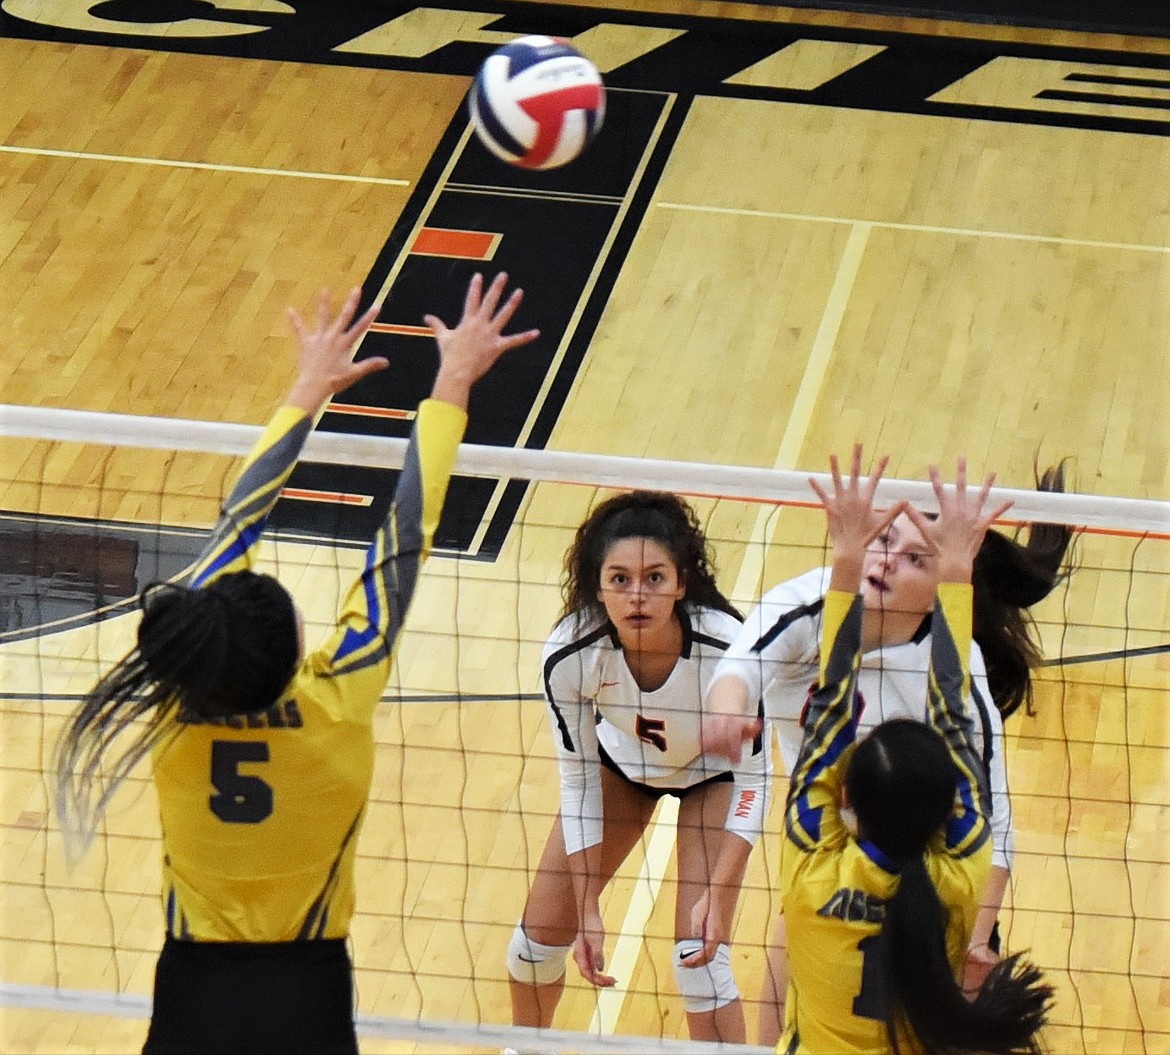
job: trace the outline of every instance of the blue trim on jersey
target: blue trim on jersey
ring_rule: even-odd
[[[858,839],[856,841],[859,848],[871,862],[891,874],[898,874],[902,869],[901,862],[885,853],[878,845],[867,839]]]
[[[375,547],[371,546],[367,551],[365,574],[363,580],[363,591],[365,596],[367,615],[372,629],[380,626],[383,622],[377,586],[373,575],[369,574],[375,566]],[[396,568],[399,555],[396,551],[394,568]]]
[[[820,822],[824,806],[808,807],[808,793],[823,772],[831,768],[854,741],[855,737],[855,727],[852,722],[847,722],[841,727],[820,756],[816,760],[805,776],[805,790],[798,796],[796,804],[802,828],[810,834],[815,842],[820,840]]]
[[[246,555],[262,534],[266,523],[266,517],[238,531],[231,545],[221,552],[214,562],[204,569],[192,583],[193,588],[198,588],[217,577],[221,569]]]
[[[977,824],[984,823],[975,803],[972,784],[967,780],[963,779],[959,781],[958,794],[963,806],[962,814],[951,814],[946,823],[946,845],[951,848],[961,845],[968,837]],[[963,856],[967,855],[980,847],[985,840],[981,838],[974,843]]]
[[[363,591],[365,598],[367,616],[369,623],[365,630],[357,631],[348,626],[333,657],[333,664],[336,665],[349,656],[366,647],[380,634],[380,615],[381,609],[374,577],[368,574],[374,566],[375,554],[375,547],[370,547],[367,552],[365,572],[363,576]]]
[[[348,627],[332,659],[332,664],[336,666],[340,661],[366,647],[379,633],[378,628],[371,624],[363,631],[358,631]]]
[[[932,613],[931,671],[928,692],[930,723],[943,735],[959,775],[956,798],[958,804],[944,825],[945,846],[952,856],[962,858],[971,856],[992,836],[989,822],[991,797],[987,789],[987,771],[975,752],[971,734],[972,724],[966,713],[964,689],[973,688],[947,616],[941,585],[939,598]],[[969,596],[972,587],[967,586],[965,591]]]
[[[820,839],[820,827],[824,806],[808,807],[807,796],[801,796],[796,803],[798,816],[801,829],[811,835],[811,842],[807,842],[801,838],[797,838],[792,826],[789,825],[789,837],[803,849],[811,850]]]
[[[823,665],[822,685],[813,695],[799,757],[793,772],[785,823],[786,835],[797,847],[806,852],[812,852],[821,840],[821,817],[826,804],[810,807],[810,796],[824,781],[824,774],[834,768],[855,741],[860,702],[856,689],[857,664],[860,648],[862,611],[860,596],[855,595],[843,615],[832,641],[825,641],[830,650]]]
[[[166,901],[166,933],[175,940],[190,941],[191,937],[189,922],[186,916],[178,906],[177,901],[177,893],[173,885],[168,893]]]

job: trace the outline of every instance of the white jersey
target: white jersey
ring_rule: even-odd
[[[832,569],[818,568],[770,589],[750,614],[718,666],[714,680],[732,673],[748,686],[750,699],[762,699],[768,724],[775,730],[785,768],[792,773],[803,738],[803,715],[818,678],[822,603]],[[857,689],[861,708],[859,730],[863,731],[891,718],[908,717],[926,721],[930,652],[929,619],[925,619],[914,639],[906,644],[882,648],[863,654]],[[1011,810],[1003,748],[1003,718],[993,703],[981,650],[972,642],[970,662],[975,746],[987,769],[992,798],[993,864],[1010,869],[1013,847]]]
[[[725,757],[701,753],[699,740],[703,702],[720,658],[741,625],[733,616],[711,608],[678,605],[683,634],[682,654],[664,684],[651,692],[640,689],[628,666],[616,631],[608,620],[571,614],[560,622],[546,643],[542,658],[543,681],[559,763],[562,820],[567,851],[572,854],[602,841],[601,749],[629,780],[659,789],[685,789],[731,770],[735,784],[725,828],[753,844],[761,830],[771,778],[770,754],[761,735],[744,755],[741,765],[732,768]]]

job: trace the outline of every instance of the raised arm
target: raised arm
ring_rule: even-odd
[[[990,835],[990,804],[986,772],[974,748],[971,720],[966,711],[970,682],[967,661],[971,624],[972,594],[970,584],[943,581],[938,588],[938,600],[932,616],[932,644],[928,694],[928,721],[943,737],[959,775],[955,809],[946,825],[945,840],[948,851],[964,857],[979,847]]]
[[[360,318],[354,318],[361,291],[355,287],[336,316],[332,314],[328,289],[319,291],[313,323],[307,325],[293,308],[287,313],[299,345],[299,370],[294,384],[244,464],[240,478],[223,504],[221,515],[199,559],[187,577],[187,585],[200,588],[224,574],[246,570],[253,566],[256,547],[268,516],[298,458],[313,425],[313,418],[332,394],[389,365],[384,357],[371,357],[356,363],[352,360],[354,348],[376,316],[379,305],[371,306]]]
[[[862,604],[858,591],[866,546],[903,510],[901,502],[888,510],[873,509],[874,492],[889,459],[881,457],[873,474],[863,484],[860,479],[861,447],[855,445],[849,482],[843,481],[835,455],[830,460],[833,494],[829,494],[814,478],[809,481],[824,507],[834,551],[829,591],[824,602],[819,687],[811,698],[802,747],[791,779],[785,822],[787,838],[803,851],[812,851],[826,836],[839,830],[838,810],[840,777],[838,764],[856,735],[856,717],[854,713],[856,679],[860,661]],[[835,822],[826,829],[821,825],[827,810]]]
[[[930,477],[939,505],[939,515],[932,521],[911,507],[906,510],[938,558],[939,584],[932,619],[932,647],[928,702],[928,720],[944,739],[960,776],[955,808],[945,828],[945,847],[954,856],[967,856],[981,846],[990,835],[990,801],[987,775],[972,740],[972,723],[967,711],[971,683],[969,665],[971,649],[973,593],[971,583],[972,564],[990,524],[1010,506],[1010,501],[987,511],[986,505],[995,474],[989,475],[977,491],[968,491],[966,460],[959,458],[954,488],[944,488],[937,466],[930,469]]]
[[[379,676],[371,679],[371,700],[376,700],[415,589],[422,564],[429,555],[445,499],[449,480],[467,419],[466,409],[471,388],[506,351],[532,341],[539,334],[535,329],[507,336],[502,332],[520,304],[523,292],[517,289],[501,303],[508,276],[499,274],[485,291],[479,274],[469,281],[462,318],[453,330],[433,315],[425,317],[439,346],[440,364],[430,398],[421,404],[388,514],[369,546],[364,570],[348,594],[339,623],[339,634],[327,649],[329,671],[336,675],[373,667]]]

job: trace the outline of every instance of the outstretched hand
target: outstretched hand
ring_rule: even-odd
[[[704,716],[700,736],[700,749],[705,754],[713,754],[729,760],[734,766],[741,762],[746,745],[760,735],[763,729],[763,720],[756,715],[721,713],[713,713]]]
[[[355,286],[336,315],[332,312],[330,291],[325,287],[317,293],[315,316],[308,324],[294,308],[287,308],[287,316],[299,344],[299,371],[298,378],[286,402],[313,414],[335,393],[345,390],[359,380],[388,366],[388,361],[383,357],[370,357],[357,362],[352,361],[354,347],[377,316],[379,305],[373,305],[354,321],[354,316],[362,291]]]
[[[977,492],[968,491],[966,458],[960,457],[957,462],[955,486],[949,490],[944,486],[937,465],[929,468],[930,479],[939,505],[938,518],[930,519],[910,505],[905,510],[938,558],[940,582],[969,582],[975,557],[991,524],[1013,504],[1010,500],[1000,503],[988,511],[984,511],[995,477],[994,473],[989,474]]]
[[[868,478],[863,481],[861,474],[861,444],[854,444],[850,474],[847,482],[842,478],[837,456],[830,455],[832,495],[814,478],[810,477],[809,483],[820,499],[825,510],[829,534],[833,544],[834,573],[841,572],[840,581],[834,581],[834,587],[850,591],[855,590],[860,576],[861,562],[867,547],[905,507],[905,502],[900,502],[887,509],[875,509],[873,502],[876,489],[888,463],[888,456],[881,456]]]
[[[463,314],[457,326],[452,329],[436,316],[428,314],[424,318],[439,346],[440,366],[431,397],[465,407],[471,388],[505,352],[529,343],[539,337],[539,330],[532,329],[508,335],[502,333],[522,301],[523,291],[517,288],[501,305],[501,298],[507,283],[507,274],[499,273],[484,292],[482,275],[476,273],[470,280],[465,298]]]

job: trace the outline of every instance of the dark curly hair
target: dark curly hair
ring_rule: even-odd
[[[602,606],[598,599],[602,566],[608,551],[614,543],[627,538],[646,538],[659,543],[671,555],[685,589],[683,601],[720,610],[742,620],[742,615],[718,588],[708,542],[693,508],[681,498],[668,492],[638,490],[612,497],[597,505],[578,528],[573,542],[566,554],[562,587],[563,608],[560,617],[586,611],[601,613]]]

